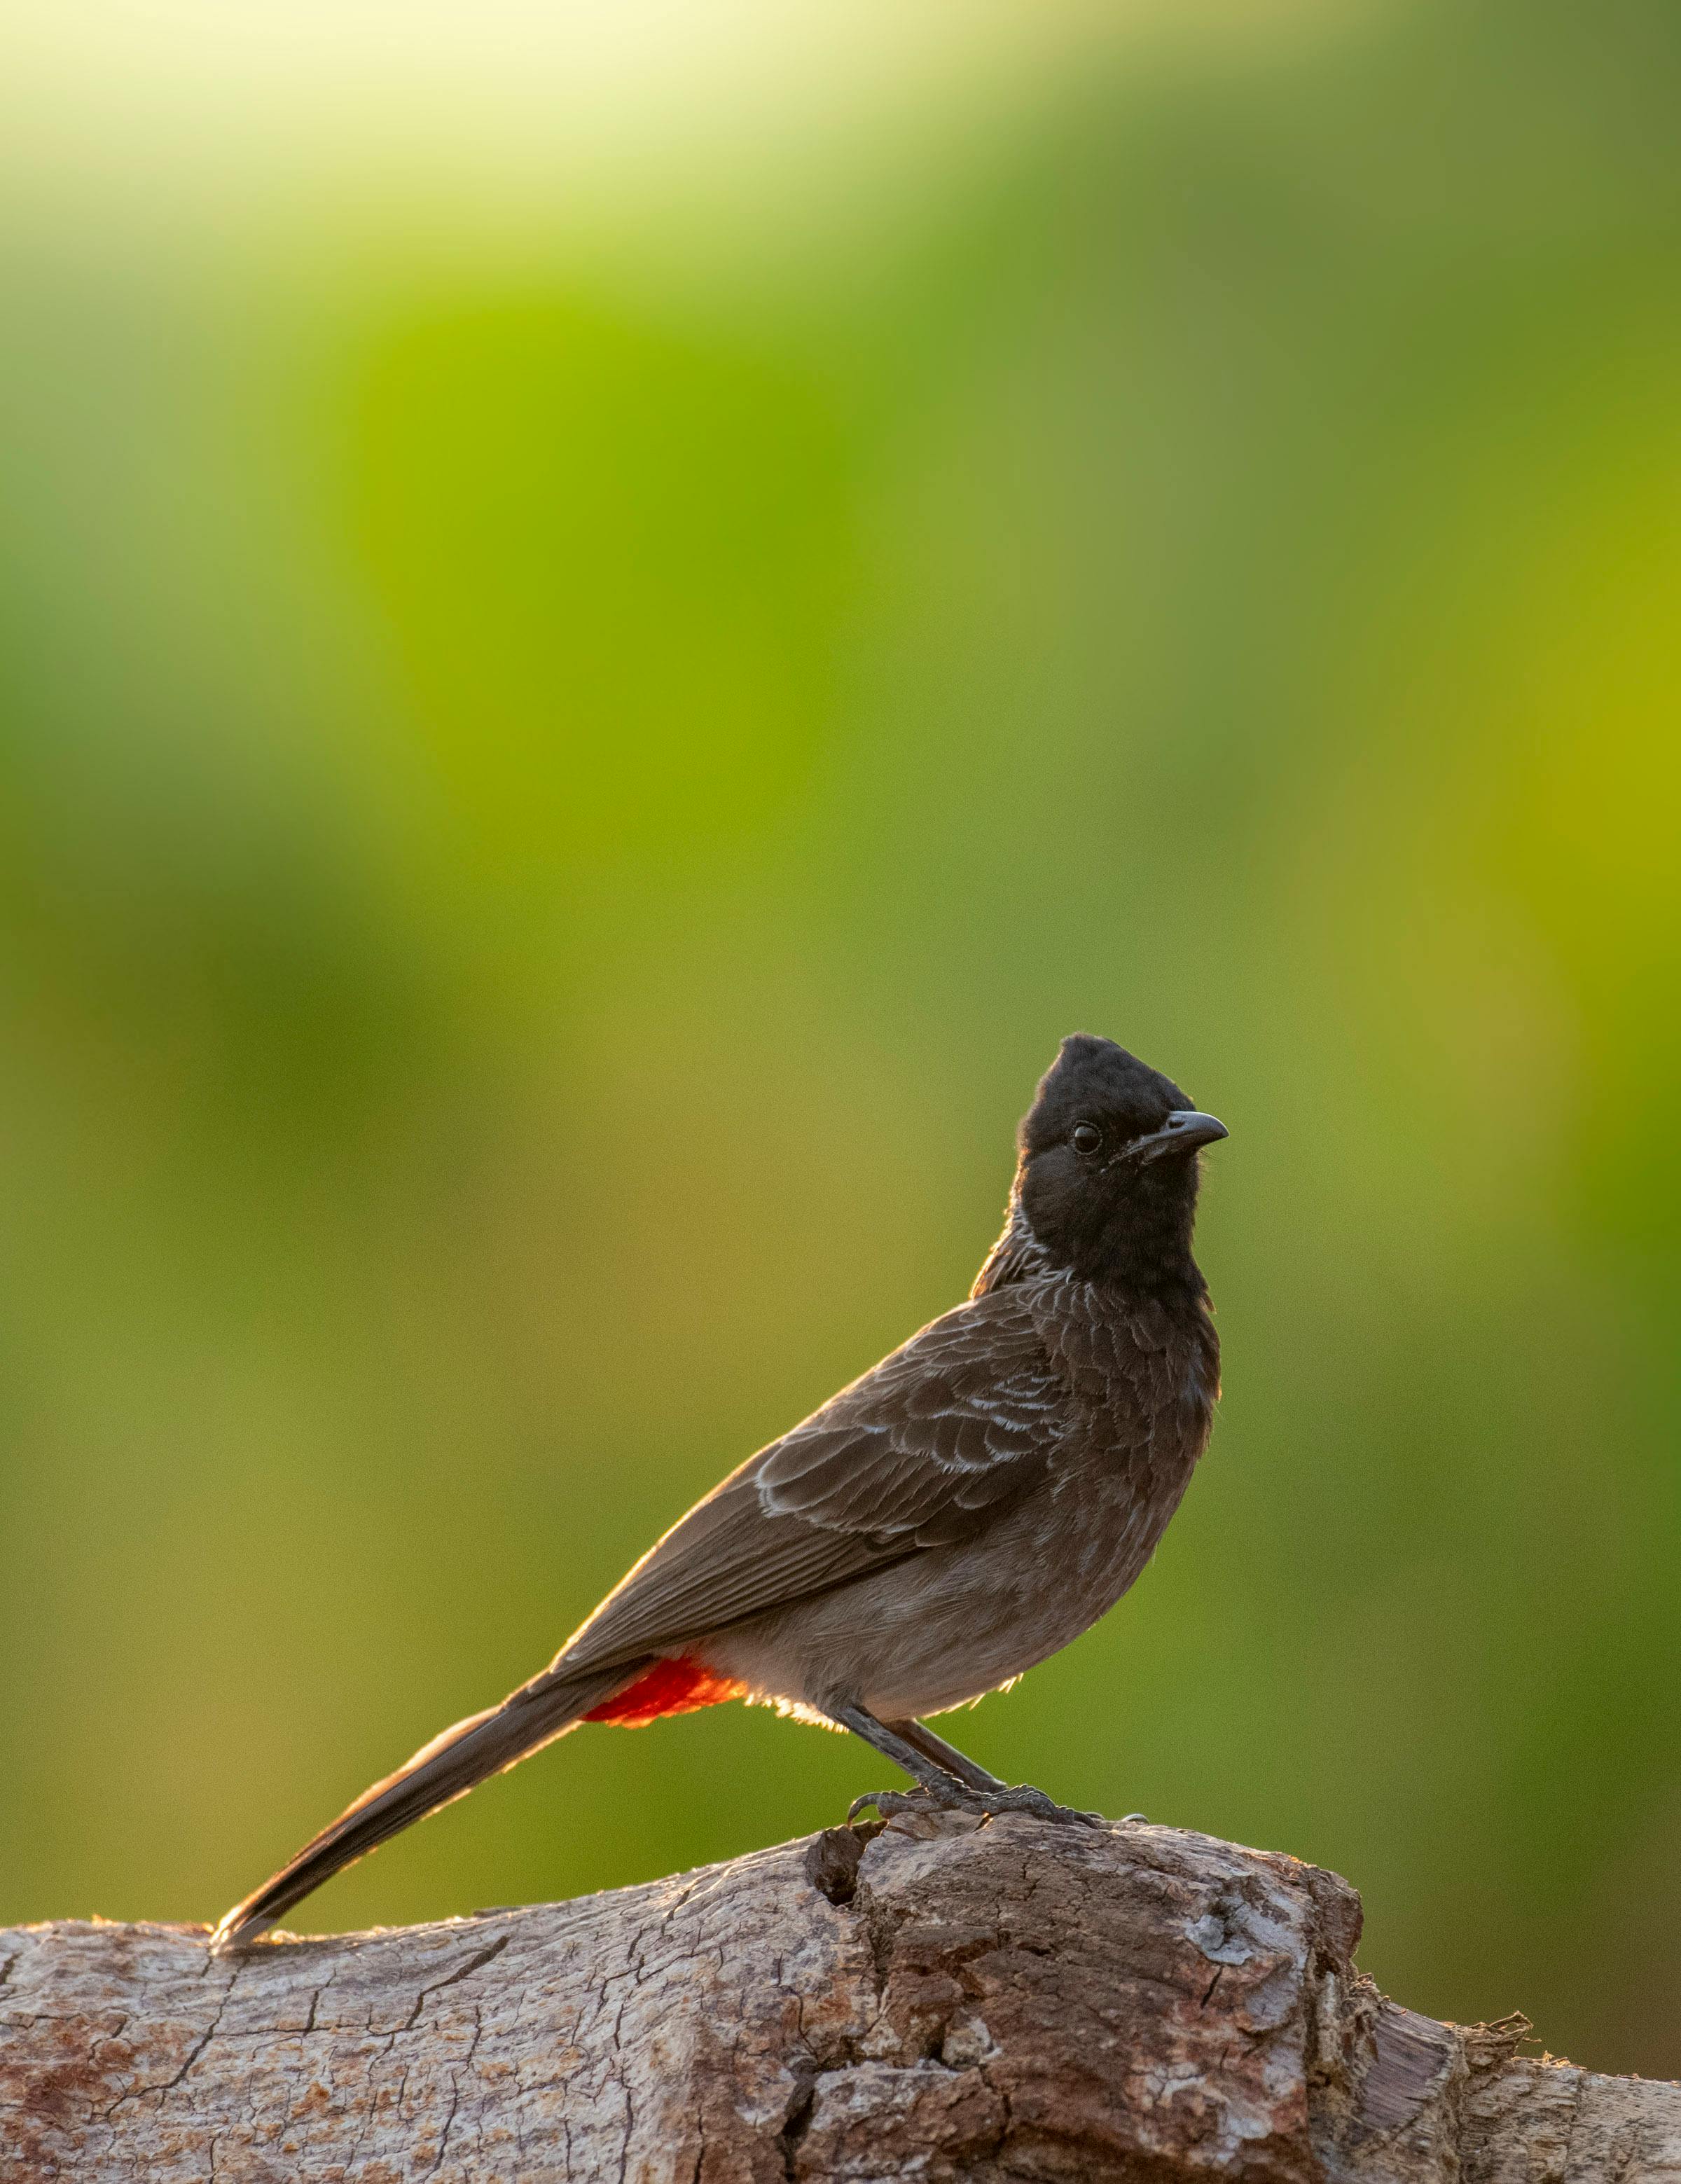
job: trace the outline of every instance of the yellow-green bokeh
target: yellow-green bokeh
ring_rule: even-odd
[[[1062,1032],[1112,1033],[1225,1117],[1201,1231],[1226,1346],[1227,1396],[1211,1457],[1153,1569],[1113,1618],[959,1732],[989,1764],[1073,1800],[1236,1836],[1337,1866],[1366,1892],[1368,1968],[1411,2005],[1463,2019],[1526,2008],[1551,2048],[1600,2067],[1681,2070],[1678,1306],[1681,1306],[1681,29],[1657,0],[1531,5],[952,10],[910,33],[885,12],[698,10],[676,58],[557,53],[536,11],[498,0],[483,54],[448,7],[422,11],[464,73],[381,70],[373,0],[343,17],[248,11],[279,74],[218,47],[205,9],[165,9],[132,81],[95,36],[101,0],[66,2],[86,41],[14,32],[0,517],[0,1916],[213,1917],[374,1775],[531,1671],[686,1501],[963,1290],[998,1223],[1016,1117]],[[409,1919],[636,1880],[830,1821],[880,1770],[841,1741],[732,1708],[635,1733],[589,1731],[381,1852],[309,1907],[322,1926]]]

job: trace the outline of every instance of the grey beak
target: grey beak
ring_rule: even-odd
[[[1188,1154],[1229,1135],[1227,1128],[1213,1116],[1193,1109],[1171,1112],[1161,1129],[1134,1141],[1127,1150],[1126,1156],[1145,1163],[1171,1154]]]

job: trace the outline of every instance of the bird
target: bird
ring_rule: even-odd
[[[583,1622],[548,1666],[495,1706],[452,1725],[368,1791],[222,1919],[211,1939],[218,1953],[252,1943],[330,1876],[407,1827],[585,1722],[638,1725],[740,1697],[860,1738],[916,1786],[855,1800],[886,1812],[909,1798],[984,1816],[1020,1811],[1067,1824],[1094,1821],[1029,1785],[1009,1786],[927,1728],[925,1721],[1006,1685],[1082,1635],[1128,1591],[1152,1555],[1208,1442],[1219,1390],[1219,1350],[1208,1289],[1192,1252],[1201,1149],[1229,1134],[1169,1079],[1110,1039],[1083,1032],[1064,1039],[1021,1124],[1005,1225],[967,1296],[728,1475],[663,1535]]]

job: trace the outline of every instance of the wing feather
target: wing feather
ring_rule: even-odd
[[[988,1513],[1040,1482],[1060,1438],[1067,1383],[1049,1355],[1021,1290],[1008,1288],[983,1295],[935,1321],[780,1440],[758,1453],[694,1507],[637,1564],[558,1656],[551,1674],[679,1648],[707,1633],[829,1589],[930,1546],[960,1538]]]

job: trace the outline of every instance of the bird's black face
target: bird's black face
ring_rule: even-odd
[[[1021,1208],[1039,1243],[1055,1262],[1086,1276],[1151,1290],[1188,1280],[1200,1286],[1189,1252],[1198,1185],[1198,1149],[1227,1134],[1221,1123],[1197,1111],[1178,1086],[1108,1039],[1082,1034],[1066,1039],[1021,1127],[1018,1190]]]

